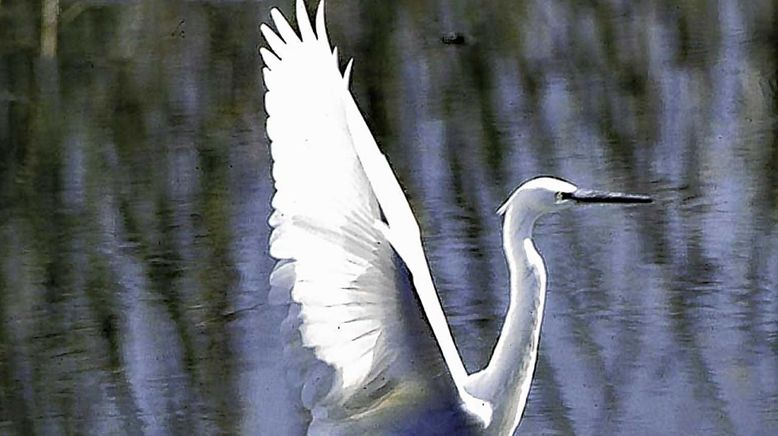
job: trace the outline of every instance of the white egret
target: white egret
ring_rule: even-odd
[[[289,304],[289,312],[282,328],[288,341],[286,355],[296,361],[289,369],[301,390],[301,403],[312,412],[308,434],[513,434],[524,410],[535,366],[546,290],[546,268],[532,241],[533,224],[541,215],[579,204],[649,202],[649,197],[582,190],[565,181],[550,177],[535,178],[518,187],[499,210],[503,217],[503,244],[510,274],[510,301],[503,327],[487,367],[468,375],[457,350],[436,292],[421,243],[419,226],[384,155],[379,150],[348,89],[351,61],[342,74],[338,66],[337,53],[329,44],[324,23],[323,2],[319,4],[314,31],[302,0],[296,2],[299,36],[276,8],[271,11],[276,33],[263,23],[260,29],[269,46],[260,50],[264,62],[265,102],[276,192],[272,200],[270,255],[278,261],[271,275],[270,302]]]

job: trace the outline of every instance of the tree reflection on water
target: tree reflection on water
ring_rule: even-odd
[[[652,208],[572,212],[542,222],[539,245],[550,267],[549,295],[538,372],[520,431],[532,434],[771,434],[778,430],[778,198],[777,82],[778,6],[768,0],[745,2],[575,2],[375,1],[328,3],[330,36],[346,59],[355,57],[352,90],[420,218],[436,281],[466,365],[473,371],[485,363],[503,319],[507,281],[495,209],[517,183],[539,173],[561,175],[581,185],[649,193],[659,200]],[[284,309],[266,305],[267,276],[272,264],[266,253],[271,182],[264,124],[258,25],[274,5],[291,12],[291,2],[1,1],[0,12],[0,432],[20,434],[302,433],[305,418],[296,395],[284,382],[284,364],[277,332]],[[457,44],[443,43],[448,34],[462,37]]]

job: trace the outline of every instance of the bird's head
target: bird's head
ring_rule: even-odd
[[[604,204],[616,204],[649,203],[653,200],[649,196],[582,189],[571,183],[558,178],[547,176],[532,178],[520,185],[510,196],[497,212],[501,214],[507,214],[512,210],[522,210],[526,216],[532,217],[532,221],[541,215],[574,206],[599,203]]]

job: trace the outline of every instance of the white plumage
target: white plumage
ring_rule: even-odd
[[[278,34],[265,25],[260,28],[272,51],[261,48],[266,86],[267,135],[270,139],[276,193],[272,201],[270,255],[279,260],[270,278],[273,303],[291,302],[287,333],[299,331],[301,345],[309,349],[332,370],[332,378],[322,377],[321,367],[303,361],[303,402],[313,411],[312,429],[333,429],[356,413],[365,418],[375,414],[392,396],[419,397],[455,387],[440,354],[413,347],[433,334],[422,320],[425,316],[413,301],[416,297],[403,266],[413,270],[416,287],[432,290],[424,299],[437,306],[437,318],[449,339],[449,353],[456,352],[430,278],[420,240],[418,226],[384,156],[379,151],[347,88],[348,73],[339,73],[336,54],[329,46],[324,26],[323,3],[318,6],[315,34],[301,0],[296,2],[300,39],[277,9],[271,12]],[[423,379],[431,373],[439,374],[428,381]],[[395,251],[405,254],[401,263]],[[465,367],[458,361],[463,376]]]
[[[510,301],[505,322],[488,366],[468,376],[457,350],[435,290],[421,242],[419,226],[384,155],[379,150],[348,89],[351,61],[342,74],[338,67],[337,52],[330,47],[325,30],[323,1],[319,5],[313,30],[302,0],[296,2],[299,36],[276,8],[270,12],[278,34],[264,24],[260,28],[270,48],[259,50],[266,66],[262,71],[267,89],[265,102],[276,192],[272,200],[270,255],[278,261],[270,277],[270,301],[290,307],[282,328],[290,378],[301,393],[300,402],[312,413],[308,434],[511,434],[518,425],[528,395],[537,354],[546,285],[545,267],[530,238],[537,217],[578,203],[651,201],[646,197],[581,190],[566,181],[547,177],[533,179],[519,187],[500,210],[504,215],[503,242],[511,276]]]

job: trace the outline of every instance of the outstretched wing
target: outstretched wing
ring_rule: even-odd
[[[392,203],[376,195],[376,175],[366,173],[365,158],[375,167],[375,153],[383,159],[358,112],[347,87],[350,65],[343,75],[338,68],[336,51],[331,50],[324,27],[323,4],[319,5],[314,34],[302,1],[296,2],[300,37],[276,9],[271,12],[278,34],[265,25],[260,28],[271,50],[261,48],[266,88],[267,134],[270,139],[276,193],[272,201],[270,254],[278,261],[270,277],[272,302],[290,304],[283,330],[290,340],[285,352],[298,363],[291,376],[300,384],[302,402],[312,413],[309,433],[375,433],[378,427],[388,432],[406,432],[432,422],[438,427],[423,429],[427,434],[445,430],[442,422],[459,427],[473,422],[459,409],[461,398],[415,292],[406,265],[397,253],[412,252],[391,235],[405,229],[394,225],[396,210],[386,210]],[[444,415],[442,420],[430,421],[430,415]],[[365,147],[372,147],[371,156],[364,157]],[[416,235],[417,252],[422,249]]]

